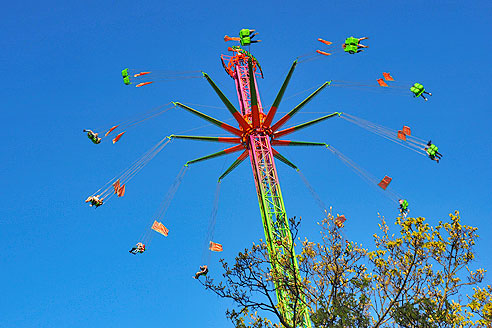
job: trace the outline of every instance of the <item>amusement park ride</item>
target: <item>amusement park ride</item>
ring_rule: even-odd
[[[178,102],[176,105],[220,127],[236,136],[227,138],[172,135],[173,138],[214,141],[225,143],[237,143],[237,145],[213,154],[190,161],[186,165],[226,154],[242,151],[241,155],[232,164],[218,179],[221,180],[249,156],[254,176],[267,247],[271,256],[288,251],[284,248],[292,244],[292,239],[274,159],[275,158],[296,169],[296,167],[271,146],[327,146],[323,143],[283,140],[279,138],[316,123],[338,115],[340,113],[333,113],[293,127],[281,130],[280,128],[314,97],[330,83],[326,82],[314,92],[274,124],[272,123],[287,86],[297,64],[297,60],[293,63],[287,76],[269,111],[265,114],[259,97],[256,76],[261,74],[258,63],[255,58],[245,51],[238,48],[229,48],[235,53],[231,56],[222,55],[225,70],[235,81],[240,108],[239,112],[206,73],[203,74],[206,79],[234,117],[239,125],[239,129],[210,117]],[[277,297],[280,308],[286,318],[290,318],[292,312],[291,303],[292,294],[284,285],[275,280]],[[311,327],[308,312],[304,309],[297,313],[302,313],[305,327]],[[273,261],[271,265],[278,265],[273,269],[276,273],[285,271],[283,267]],[[297,267],[287,271],[298,273],[297,264],[295,257],[291,264]],[[284,240],[288,242],[276,242]]]
[[[287,276],[291,279],[300,279],[298,265],[290,246],[293,242],[276,168],[275,158],[295,169],[298,168],[278,152],[274,147],[279,146],[315,146],[330,147],[324,143],[286,140],[282,137],[330,118],[343,115],[337,112],[288,128],[281,128],[311,100],[333,81],[328,81],[324,83],[303,101],[274,123],[277,110],[298,62],[294,61],[271,107],[265,112],[260,99],[256,79],[263,76],[260,64],[250,52],[238,46],[227,48],[233,55],[221,55],[222,64],[227,74],[234,80],[240,109],[238,110],[206,73],[202,74],[237,122],[237,127],[225,123],[179,102],[173,102],[174,106],[181,108],[234,135],[230,137],[214,137],[183,135],[171,135],[167,139],[185,139],[234,144],[233,146],[212,154],[189,161],[184,166],[236,152],[242,153],[219,178],[219,182],[249,156],[254,177],[266,243],[270,257],[288,254],[293,257],[289,270],[272,260],[272,271],[280,273],[280,278],[274,279],[278,305],[281,312],[287,320],[292,321],[294,313],[293,306],[294,302],[292,292],[280,281]],[[226,41],[240,41],[242,46],[252,44],[253,30],[242,30],[239,38],[224,37]],[[438,153],[434,144],[426,145],[419,141],[414,141],[415,147],[433,159]],[[301,302],[301,309],[297,308],[297,318],[302,317],[302,327],[312,327],[306,306]],[[100,195],[93,195],[85,201],[96,207],[102,205],[105,192]],[[127,69],[122,72],[125,84],[131,84],[130,78],[143,76],[151,72],[141,72],[132,76]],[[357,53],[358,38],[350,38],[353,44],[346,42],[345,52]],[[125,187],[118,179],[112,186],[119,197],[124,195]],[[410,135],[410,129],[406,127],[394,136],[406,142]],[[160,222],[154,222],[153,229],[167,236],[167,229]],[[87,129],[89,138],[95,143],[100,143],[101,137]],[[132,253],[144,253],[145,245],[136,245]],[[383,190],[392,178],[386,177],[378,184]],[[415,86],[417,93],[411,90],[418,98],[425,90]],[[119,140],[124,132],[113,139],[113,143]],[[153,82],[144,82],[135,86],[139,87]],[[330,46],[331,42],[319,39],[323,43]],[[106,136],[117,127],[116,126],[107,131]],[[166,144],[161,144],[155,149],[161,149]],[[329,53],[318,51],[322,55],[330,55]],[[294,271],[296,277],[291,276]]]

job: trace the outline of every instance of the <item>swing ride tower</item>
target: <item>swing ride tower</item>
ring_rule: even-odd
[[[235,137],[216,137],[172,135],[171,138],[208,141],[238,144],[221,151],[187,162],[187,165],[235,152],[243,152],[220,177],[219,182],[249,156],[251,162],[267,246],[271,261],[273,277],[279,310],[289,322],[301,322],[303,328],[312,327],[304,300],[294,296],[292,289],[292,282],[299,283],[301,279],[294,251],[292,237],[281,191],[275,163],[275,158],[297,170],[296,166],[277,151],[273,146],[328,146],[324,143],[286,140],[278,139],[281,137],[340,114],[336,113],[329,114],[314,120],[281,130],[280,128],[325,87],[329,85],[331,81],[326,82],[274,124],[272,124],[278,107],[297,64],[297,59],[292,65],[270,109],[265,113],[260,100],[256,76],[264,77],[258,62],[250,53],[239,47],[228,48],[234,54],[221,56],[223,66],[229,76],[234,79],[240,108],[239,112],[205,72],[203,75],[238,123],[238,128],[225,123],[178,102],[174,104],[235,135]],[[283,256],[289,258],[287,266],[276,260]]]
[[[254,127],[249,134],[247,141],[248,154],[251,162],[262,220],[266,243],[271,259],[275,259],[287,253],[292,258],[289,264],[294,267],[286,269],[275,260],[271,260],[273,272],[281,277],[288,276],[288,280],[301,280],[294,252],[292,238],[274,160],[274,153],[268,133],[264,128],[265,116],[259,95],[254,68],[250,71],[249,66],[242,56],[230,56],[229,61],[235,69],[230,72],[235,82],[242,115],[247,118],[248,123]],[[281,279],[274,280],[277,297],[280,309],[285,317],[292,323],[293,310],[296,306],[291,293]],[[297,300],[299,310],[298,317],[302,317],[303,327],[311,327],[309,315],[305,306],[301,300]]]

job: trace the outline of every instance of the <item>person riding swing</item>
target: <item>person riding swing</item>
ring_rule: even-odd
[[[404,216],[402,217],[406,217],[409,212],[408,205],[409,205],[407,200],[403,199],[400,199],[399,201],[400,207],[399,205],[400,213]]]
[[[368,37],[357,38],[353,37],[348,37],[342,45],[342,47],[346,53],[347,51],[349,54],[353,54],[358,53],[363,51],[362,48],[367,48],[369,47],[361,44],[360,45],[360,41],[368,39]]]
[[[145,244],[139,242],[129,251],[130,253],[135,255],[139,253],[143,253],[145,250]]]
[[[104,199],[100,198],[100,195],[96,195],[94,196],[89,196],[86,200],[85,202],[87,203],[91,202],[90,203],[89,205],[92,206],[90,207],[95,206],[95,209],[103,204],[103,200]]]
[[[416,83],[410,88],[410,90],[414,95],[415,98],[422,97],[425,101],[429,100],[423,95],[426,94],[432,97],[432,94],[426,91],[422,84]]]
[[[206,265],[202,265],[204,266],[200,266],[200,271],[196,272],[195,276],[192,278],[196,279],[200,278],[199,277],[203,275],[205,276],[207,275],[209,270],[208,271],[208,266]]]
[[[92,130],[84,129],[83,132],[86,132],[88,137],[94,144],[98,144],[101,143],[102,138],[98,137],[98,133],[94,133]]]
[[[425,150],[431,160],[435,161],[438,163],[440,162],[438,161],[442,158],[442,154],[440,152],[439,154],[438,147],[432,143],[430,139],[425,148]]]

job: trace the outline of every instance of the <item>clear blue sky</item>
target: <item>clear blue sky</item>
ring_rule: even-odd
[[[265,79],[260,82],[260,96],[265,107],[270,105],[293,59],[320,46],[315,39],[340,40],[350,35],[370,36],[368,52],[354,56],[340,56],[298,65],[285,98],[330,79],[368,81],[388,70],[401,81],[419,81],[434,94],[428,102],[405,95],[391,95],[363,90],[328,88],[302,111],[309,112],[344,111],[393,128],[410,125],[415,135],[436,142],[445,156],[439,165],[337,118],[295,135],[291,139],[328,142],[379,178],[386,174],[393,177],[392,187],[411,201],[411,214],[425,217],[435,224],[456,209],[461,211],[463,223],[479,227],[478,265],[490,269],[492,241],[490,100],[491,2],[426,1],[396,2],[294,1],[194,1],[190,2],[136,1],[42,1],[6,2],[2,5],[0,70],[4,79],[0,90],[4,141],[1,149],[0,192],[4,201],[0,211],[0,237],[5,248],[0,257],[0,327],[153,327],[230,326],[223,313],[231,304],[212,295],[190,277],[201,263],[202,249],[213,201],[216,179],[235,156],[197,164],[190,169],[164,221],[171,231],[168,238],[156,236],[144,256],[129,256],[128,250],[144,231],[181,166],[188,160],[222,149],[220,145],[175,140],[127,186],[127,194],[95,210],[83,203],[83,199],[166,135],[204,125],[200,119],[176,109],[131,131],[115,146],[107,142],[95,147],[82,133],[82,129],[106,126],[172,100],[214,106],[223,106],[204,79],[160,83],[139,89],[122,85],[120,70],[125,67],[171,70],[205,70],[232,100],[236,101],[233,81],[224,73],[218,57],[228,46],[221,40],[225,34],[234,35],[243,27],[256,28],[263,42],[251,48],[263,67]],[[392,220],[397,213],[395,205],[349,170],[325,149],[285,149],[284,154],[298,165],[325,202],[347,216],[346,237],[370,246],[373,233],[378,231],[378,212]],[[229,260],[263,235],[250,164],[246,161],[223,182],[215,238],[225,246],[222,256]],[[317,234],[316,223],[321,217],[318,207],[294,170],[277,164],[288,215],[304,217],[301,235],[314,238]],[[304,93],[284,101],[279,110],[288,111],[308,94]],[[230,119],[226,109],[198,108],[221,119]],[[207,126],[195,134],[224,135],[219,128]],[[320,114],[299,113],[291,123],[301,123]],[[210,264],[212,277],[220,270],[215,253]]]

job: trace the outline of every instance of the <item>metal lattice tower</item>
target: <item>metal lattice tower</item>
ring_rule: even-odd
[[[278,305],[281,312],[285,319],[292,323],[294,319],[294,308],[296,313],[297,322],[302,321],[302,328],[310,328],[311,324],[308,311],[302,299],[296,299],[284,280],[301,282],[301,278],[293,248],[292,237],[281,191],[274,159],[275,158],[295,169],[298,168],[278,152],[272,146],[328,146],[324,143],[283,140],[277,139],[283,136],[340,114],[333,113],[311,121],[281,130],[282,126],[316,95],[331,82],[326,82],[293,109],[272,125],[274,117],[297,63],[295,60],[273,104],[267,114],[264,113],[259,96],[256,76],[264,77],[261,68],[257,60],[248,52],[238,47],[233,47],[228,49],[233,52],[233,56],[225,55],[221,56],[223,66],[227,73],[234,79],[240,108],[240,113],[232,104],[207,74],[202,73],[239,124],[238,128],[227,124],[180,103],[174,104],[191,112],[235,135],[234,137],[172,136],[174,138],[232,143],[237,145],[212,154],[190,161],[186,165],[238,151],[244,151],[237,159],[219,178],[221,180],[249,156],[252,166],[267,247],[271,260]],[[280,256],[290,256],[287,267],[274,260]]]

